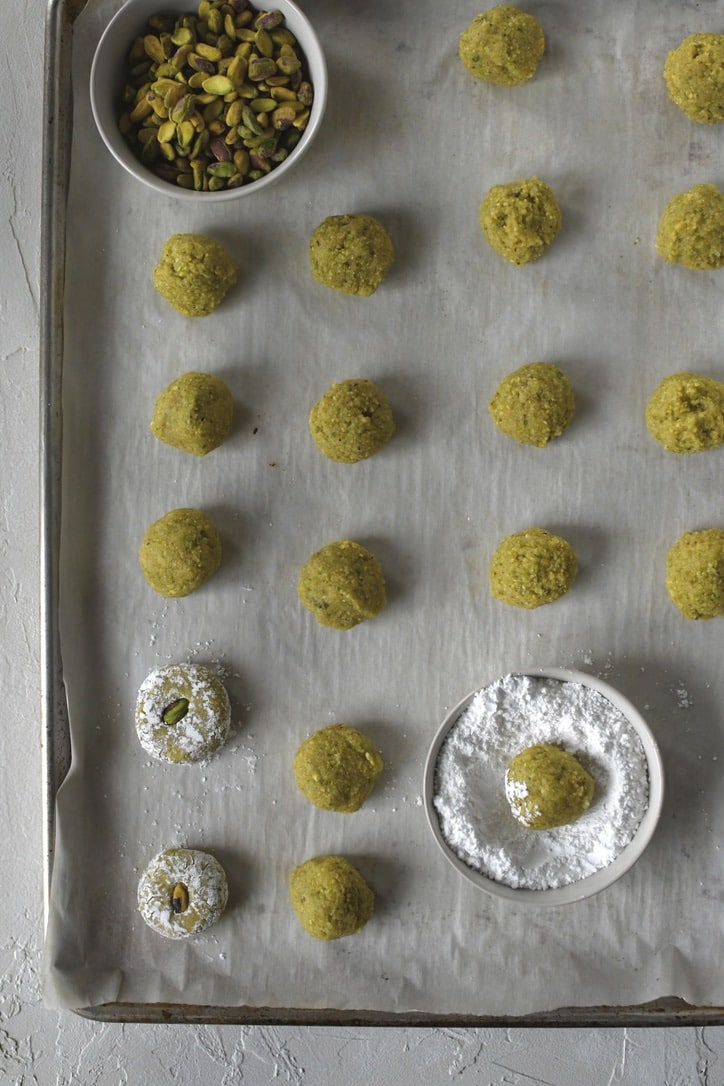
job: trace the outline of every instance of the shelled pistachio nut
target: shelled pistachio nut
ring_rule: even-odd
[[[174,15],[158,14],[149,18],[145,33],[137,37],[129,47],[118,126],[134,153],[158,176],[181,187],[200,192],[239,187],[261,178],[287,157],[299,141],[311,115],[314,93],[305,57],[293,33],[284,24],[283,12],[257,10],[245,0],[201,0],[195,13]]]

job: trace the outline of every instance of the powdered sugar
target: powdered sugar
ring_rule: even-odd
[[[228,695],[219,677],[204,666],[193,664],[164,666],[151,672],[142,683],[137,698],[135,717],[138,737],[143,748],[157,759],[178,764],[201,761],[210,757],[221,747],[228,737],[230,729],[230,704]],[[166,723],[164,712],[180,699],[188,702],[185,714],[171,724]]]
[[[522,801],[528,799],[529,793],[527,785],[524,781],[513,780],[506,776],[505,783],[505,793],[510,809],[517,821],[524,825],[540,817],[541,813],[538,805],[525,805]]]
[[[649,790],[646,756],[638,734],[620,710],[596,690],[577,682],[521,675],[507,675],[477,693],[453,725],[440,750],[436,768],[433,801],[443,836],[452,850],[470,866],[490,878],[514,888],[545,889],[571,884],[609,865],[631,840],[647,808]],[[589,809],[576,822],[549,830],[527,830],[514,819],[505,792],[505,772],[513,757],[528,746],[547,742],[556,744],[574,754],[595,780],[595,793]]]
[[[148,925],[166,938],[179,939],[200,932],[217,922],[226,907],[228,899],[228,885],[224,869],[214,856],[198,850],[182,848],[169,848],[158,853],[147,866],[139,881],[137,894],[139,911]],[[173,889],[178,884],[182,884],[187,894],[186,907],[178,912],[173,906]]]

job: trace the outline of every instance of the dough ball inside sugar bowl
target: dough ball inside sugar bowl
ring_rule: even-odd
[[[507,770],[505,780],[505,792],[512,814],[521,825],[534,830],[549,829],[577,821],[589,807],[594,793],[594,779],[573,754],[552,743],[539,743],[525,749],[513,758]]]
[[[519,85],[529,80],[534,74],[545,49],[545,40],[543,31],[536,18],[512,5],[503,4],[492,8],[476,16],[459,37],[459,56],[466,69],[477,79],[494,84],[509,86]]]

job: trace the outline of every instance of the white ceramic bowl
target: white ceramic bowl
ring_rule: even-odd
[[[453,851],[443,837],[434,804],[435,774],[440,750],[450,730],[478,691],[468,694],[446,716],[432,742],[425,764],[423,790],[427,819],[434,838],[446,859],[461,875],[477,887],[496,897],[522,905],[551,906],[573,903],[590,897],[608,887],[628,871],[640,857],[651,839],[660,816],[663,800],[663,767],[659,750],[650,729],[635,707],[620,693],[606,682],[577,670],[558,668],[540,668],[525,672],[531,676],[575,682],[596,690],[621,711],[640,738],[647,761],[649,781],[648,807],[633,838],[612,863],[585,878],[562,887],[542,890],[516,889],[493,880],[472,868]]]
[[[297,165],[311,145],[319,129],[326,108],[328,84],[325,58],[317,36],[308,19],[292,0],[274,0],[273,9],[283,12],[286,27],[294,34],[306,58],[314,94],[309,121],[299,142],[286,159],[261,178],[238,187],[211,192],[199,192],[185,189],[159,177],[136,157],[118,128],[119,98],[124,82],[127,53],[136,36],[143,33],[148,17],[158,13],[194,13],[199,5],[192,0],[127,0],[108,24],[98,44],[92,64],[90,80],[90,98],[93,115],[101,137],[114,158],[134,177],[160,194],[181,200],[207,204],[231,200],[257,193],[282,179]],[[259,5],[253,5],[258,10],[270,10]]]

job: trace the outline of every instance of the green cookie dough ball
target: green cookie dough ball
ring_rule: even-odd
[[[159,262],[153,272],[153,281],[156,289],[175,310],[187,317],[203,317],[212,313],[218,306],[228,291],[237,282],[237,269],[231,257],[219,243],[203,235],[190,233],[173,235],[164,244]]]
[[[546,446],[550,440],[560,435],[568,426],[573,418],[575,403],[572,385],[563,371],[553,364],[540,362],[525,365],[505,377],[498,386],[489,404],[489,411],[495,423],[502,432],[520,443],[540,447]]]
[[[647,427],[652,436],[668,451],[680,454],[699,452],[719,446],[724,443],[724,385],[712,378],[684,372],[680,372],[665,377],[650,397],[646,408],[645,417]]]
[[[376,779],[383,769],[382,758],[366,736],[356,729],[345,724],[337,723],[320,729],[303,742],[297,750],[293,764],[293,772],[298,787],[304,796],[317,807],[324,810],[347,813],[357,811],[373,789]]]
[[[560,231],[562,220],[561,212],[553,192],[549,185],[535,177],[527,180],[521,180],[494,186],[487,194],[480,206],[480,227],[491,247],[505,259],[516,266],[522,266],[541,257]]]
[[[233,419],[233,401],[231,393],[225,382],[215,375],[189,371],[172,382],[157,398],[151,423],[151,431],[159,440],[180,450],[201,457],[220,446],[229,436]]]
[[[657,253],[666,261],[696,270],[715,270],[724,266],[724,195],[714,184],[697,184],[691,189],[674,197],[667,205],[660,220],[656,240]]]
[[[347,294],[365,297],[373,294],[385,278],[394,260],[393,243],[387,231],[374,217],[365,214],[328,216],[314,231],[309,244],[309,260],[313,277],[320,284]]]
[[[140,686],[136,702],[135,719],[138,738],[143,748],[156,759],[171,763],[188,763],[211,757],[228,739],[230,727],[230,703],[226,689],[217,675],[201,665],[184,664],[166,666],[151,672]]]
[[[540,743],[523,750],[513,758],[506,772],[505,793],[513,815],[524,827],[536,830],[543,830],[576,822],[589,807],[594,793],[594,779],[573,755],[552,743]]]
[[[327,941],[354,934],[360,931],[372,916],[374,909],[374,894],[356,868],[340,855],[326,855],[310,859],[293,870],[289,882],[290,900],[295,913],[303,928],[310,934],[318,939]]]
[[[184,597],[196,590],[218,569],[221,559],[221,541],[216,527],[207,515],[199,510],[191,508],[179,508],[169,512],[152,524],[144,534],[139,552],[139,560],[143,574],[150,586],[160,595],[167,598]]]
[[[500,85],[518,85],[524,83],[534,75],[545,48],[545,40],[541,26],[534,17],[511,5],[500,5],[476,16],[459,37],[459,55],[466,69],[479,80]]]
[[[395,428],[391,409],[385,397],[371,381],[364,379],[350,379],[332,385],[312,408],[309,417],[309,428],[316,445],[325,456],[334,461],[344,463],[354,463],[370,457],[379,451],[391,437]]]
[[[154,856],[139,880],[137,897],[139,910],[145,922],[156,932],[170,939],[181,939],[199,933],[216,923],[223,913],[228,901],[228,886],[224,869],[214,856],[201,851],[182,848],[169,848]]]
[[[716,124],[724,121],[724,35],[711,33],[695,33],[684,40],[676,49],[669,53],[664,66],[664,78],[670,98],[693,121],[709,124]]]
[[[312,555],[301,570],[298,585],[298,594],[301,601],[322,626],[347,630],[368,619],[375,617],[386,605],[385,583],[380,563],[372,553],[355,541],[341,540],[327,545]]]
[[[705,530],[685,532],[669,550],[666,562],[666,587],[673,602],[685,618],[694,620],[715,618],[724,615],[724,530],[713,528]]]
[[[490,570],[490,587],[493,597],[506,604],[522,608],[532,609],[557,600],[569,590],[577,574],[577,562],[575,554],[567,541],[544,529],[533,527],[503,538],[492,559]]]

